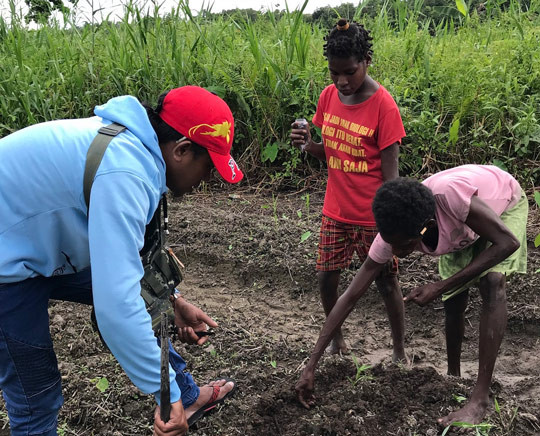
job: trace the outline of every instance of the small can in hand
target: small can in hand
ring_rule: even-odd
[[[308,123],[308,121],[304,118],[298,118],[295,120],[295,124],[297,128],[303,128],[307,129]],[[304,143],[300,146],[302,151],[304,151],[306,146],[307,146],[308,136],[306,133],[304,136]]]

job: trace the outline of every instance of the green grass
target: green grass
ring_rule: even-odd
[[[152,103],[163,90],[187,84],[196,84],[214,91],[229,103],[237,121],[234,147],[245,169],[252,172],[268,166],[273,180],[305,175],[318,162],[303,159],[289,144],[290,124],[298,116],[311,117],[315,111],[319,93],[330,81],[322,51],[323,37],[328,31],[303,20],[302,11],[286,11],[282,16],[270,11],[255,21],[234,17],[195,15],[186,3],[181,2],[176,9],[165,11],[156,6],[147,17],[136,4],[128,3],[121,22],[89,23],[79,28],[73,25],[77,17],[68,17],[68,24],[50,23],[33,30],[27,29],[13,2],[11,20],[0,20],[0,137],[28,125],[52,119],[90,116],[94,106],[116,95],[131,94]],[[388,4],[398,18],[391,22],[385,9],[376,18],[364,21],[374,37],[374,62],[370,74],[390,91],[401,109],[407,135],[401,155],[401,173],[407,175],[420,175],[463,163],[495,163],[508,169],[528,186],[538,184],[540,152],[540,0],[531,0],[529,11],[520,11],[513,2],[505,12],[495,9],[480,17],[475,12],[460,19],[437,23],[418,17],[418,4],[402,10],[404,3]],[[356,18],[364,22],[360,7]]]

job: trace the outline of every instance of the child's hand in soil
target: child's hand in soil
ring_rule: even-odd
[[[160,415],[160,406],[156,407],[154,419],[154,429],[153,436],[182,436],[187,434],[188,426],[186,415],[181,401],[178,401],[171,404],[171,412],[169,421],[166,423],[161,420]]]
[[[184,343],[202,345],[208,340],[208,336],[198,336],[195,332],[206,332],[208,326],[215,328],[219,325],[200,309],[184,300],[182,297],[173,299],[175,316],[175,324],[178,330],[178,334],[180,341]]]
[[[308,409],[315,404],[315,396],[313,395],[314,385],[314,372],[304,369],[295,387],[296,394],[299,401],[304,407]]]

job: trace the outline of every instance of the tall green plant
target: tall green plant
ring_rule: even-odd
[[[314,113],[320,92],[330,81],[322,47],[328,29],[312,23],[302,12],[307,2],[298,10],[272,11],[253,16],[211,14],[207,11],[196,14],[184,0],[168,12],[156,2],[149,9],[134,1],[126,3],[121,21],[94,22],[94,13],[85,25],[77,25],[77,16],[68,16],[66,24],[52,22],[28,30],[14,1],[10,0],[11,19],[0,19],[0,137],[32,123],[58,118],[91,116],[93,107],[116,95],[132,94],[151,103],[165,89],[188,84],[204,86],[226,99],[235,114],[235,149],[249,173],[264,167],[273,180],[305,175],[315,162],[304,158],[288,143],[291,124],[298,115],[310,119]],[[467,19],[433,21],[423,16],[427,6],[422,0],[404,2],[380,0],[378,14],[364,15],[370,5],[361,4],[353,15],[372,31],[374,59],[370,74],[390,91],[400,108],[407,133],[401,153],[401,172],[406,175],[435,171],[463,163],[487,163],[500,162],[525,183],[538,185],[540,152],[540,51],[538,47],[540,0],[531,0],[528,11],[514,1],[504,10],[491,1],[489,11],[479,16],[471,6]]]
[[[537,207],[539,207],[540,209],[540,191],[534,191],[534,197]],[[535,247],[539,247],[540,245],[540,234],[538,234],[535,238],[534,243]]]

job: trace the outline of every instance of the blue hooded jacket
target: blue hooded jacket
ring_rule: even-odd
[[[70,274],[91,266],[94,307],[100,331],[109,348],[132,381],[141,391],[159,396],[160,384],[160,351],[151,327],[151,321],[140,293],[140,281],[144,271],[138,252],[143,248],[145,227],[151,219],[166,188],[165,181],[165,165],[156,136],[143,106],[132,96],[121,96],[95,108],[95,117],[85,119],[61,120],[38,124],[18,131],[0,140],[0,283],[20,282],[31,277]],[[92,188],[89,219],[83,193],[83,177],[87,151],[99,128],[116,121],[129,129],[111,140],[97,171]],[[180,395],[174,371],[170,368],[171,402],[179,401]]]

